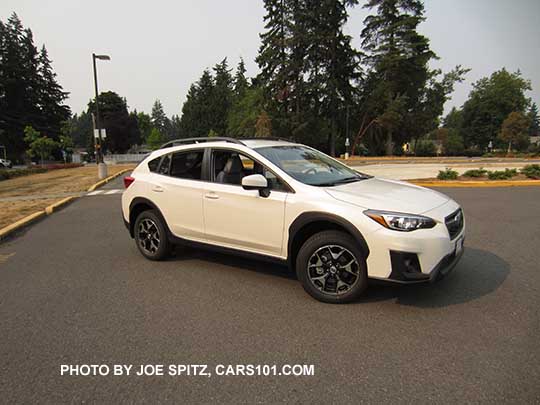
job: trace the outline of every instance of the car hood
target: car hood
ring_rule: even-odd
[[[338,200],[346,202],[363,208],[417,214],[421,214],[444,204],[450,200],[450,198],[438,192],[425,188],[413,185],[409,183],[399,181],[373,178],[351,183],[325,188],[326,192]]]

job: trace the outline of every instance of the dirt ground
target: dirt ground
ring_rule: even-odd
[[[19,177],[12,179],[0,181],[0,198],[33,195],[44,195],[42,199],[14,201],[0,201],[0,229],[26,216],[38,211],[42,210],[47,206],[61,199],[60,198],[50,199],[46,195],[75,192],[79,192],[87,190],[90,186],[99,181],[97,174],[97,166],[93,165],[83,167],[66,169],[52,170],[48,172],[32,175]],[[113,175],[127,168],[134,168],[135,165],[114,165],[108,166],[108,174]]]

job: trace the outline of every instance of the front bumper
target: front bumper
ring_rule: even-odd
[[[434,282],[442,279],[452,271],[455,267],[463,255],[465,249],[464,244],[458,254],[454,253],[446,256],[439,262],[435,268],[430,274],[429,282]]]
[[[437,223],[435,227],[428,229],[423,229],[408,233],[394,231],[383,228],[365,236],[370,247],[370,254],[367,259],[368,277],[375,279],[407,284],[434,281],[441,279],[453,269],[463,255],[462,249],[466,231],[465,221],[452,235],[445,222],[445,218],[459,209],[459,205],[451,200],[447,203],[423,215],[436,219]]]

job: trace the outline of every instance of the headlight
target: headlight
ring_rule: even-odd
[[[425,216],[410,214],[399,213],[383,211],[367,210],[363,213],[386,228],[394,230],[407,232],[419,229],[424,229],[433,228],[436,224],[435,220]]]

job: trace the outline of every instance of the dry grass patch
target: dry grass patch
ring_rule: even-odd
[[[93,184],[99,181],[97,173],[97,166],[92,165],[83,167],[66,169],[51,170],[49,172],[14,178],[0,182],[0,198],[6,197],[21,196],[40,194],[55,194],[85,191]],[[115,165],[113,166],[108,166],[108,174],[113,175],[127,168],[134,168],[136,165]]]
[[[48,206],[62,199],[63,198],[46,198],[47,195],[51,195],[65,193],[86,191],[90,186],[99,181],[97,173],[97,166],[92,165],[84,167],[52,170],[48,172],[21,177],[0,181],[0,198],[20,196],[37,195],[43,195],[44,198],[29,200],[7,201],[0,201],[0,228],[7,226],[26,216],[45,209]],[[136,165],[116,165],[107,167],[109,176],[126,169],[132,169]]]
[[[13,223],[33,213],[44,210],[49,205],[53,203],[59,199],[41,199],[39,200],[30,200],[16,201],[0,202],[0,229]]]

